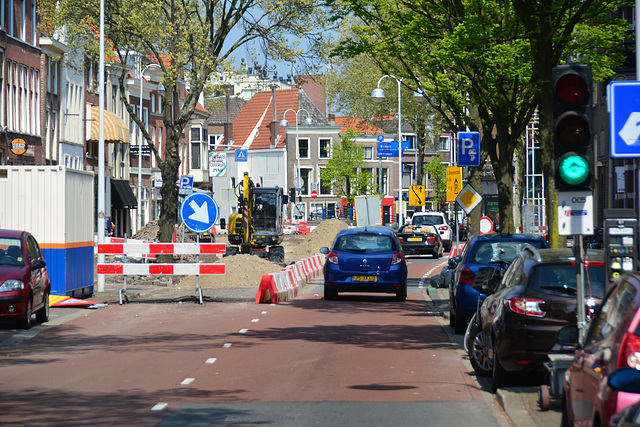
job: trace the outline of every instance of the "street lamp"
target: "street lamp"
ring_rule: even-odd
[[[140,127],[138,146],[138,183],[137,218],[137,232],[142,228],[142,216],[141,209],[142,203],[141,199],[142,195],[142,144],[142,140],[143,136],[142,127]],[[160,68],[160,65],[156,63],[151,63],[142,68],[142,58],[140,58],[139,65],[140,94],[139,101],[139,118],[144,125],[143,108],[143,76],[145,71],[149,68],[153,67]]]
[[[403,169],[402,164],[402,148],[401,125],[401,86],[402,78],[399,79],[392,75],[384,75],[378,81],[376,89],[372,90],[371,97],[375,102],[382,102],[385,98],[384,90],[380,88],[380,83],[387,77],[395,79],[398,85],[398,137],[399,159],[399,182],[398,203],[399,227],[404,223],[403,215],[402,184]]]
[[[296,124],[296,147],[297,169],[297,177],[294,181],[294,186],[300,189],[300,194],[303,183],[300,168],[300,160],[298,144],[299,136],[298,115],[302,110],[307,114],[307,118],[305,120],[305,124],[309,125],[313,124],[313,120],[309,112],[306,109],[302,108],[298,110],[288,109],[283,113],[283,119],[279,122],[280,126],[285,127],[289,126],[289,123],[286,119],[286,114],[291,111],[295,114]],[[295,199],[293,202],[295,203]]]

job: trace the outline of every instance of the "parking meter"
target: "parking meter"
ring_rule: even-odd
[[[625,273],[633,271],[638,267],[638,222],[634,209],[604,209],[605,218],[604,224],[605,263],[607,278],[607,291],[617,279]]]

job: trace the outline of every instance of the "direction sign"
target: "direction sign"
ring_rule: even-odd
[[[426,206],[426,200],[425,185],[410,185],[409,188],[408,202],[409,206]]]
[[[565,192],[558,192],[558,235],[592,235],[594,232],[594,223],[593,194],[589,191],[570,191]]]
[[[637,125],[640,120],[640,81],[615,81],[609,84],[608,89],[610,102],[609,106],[611,135],[610,136],[611,157],[622,158],[627,158],[640,157],[640,129]]]
[[[467,214],[470,214],[473,209],[479,205],[483,198],[471,185],[467,183],[460,192],[456,198],[456,200],[460,206],[464,209]]]
[[[462,186],[462,168],[457,166],[453,166],[451,167],[447,167],[446,174],[447,179],[446,186],[446,201],[451,202],[455,201],[457,196],[461,190]]]
[[[480,132],[457,132],[458,142],[458,166],[473,166],[475,167],[480,166]]]
[[[219,210],[216,202],[209,194],[203,193],[195,192],[184,198],[180,208],[180,217],[185,226],[192,231],[200,234],[209,231],[218,219]]]

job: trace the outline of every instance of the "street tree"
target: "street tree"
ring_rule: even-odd
[[[512,187],[514,175],[512,161],[515,149],[539,102],[538,75],[534,73],[534,58],[529,40],[525,34],[522,23],[508,0],[469,2],[425,0],[370,0],[345,0],[346,7],[342,9],[342,14],[358,16],[362,23],[352,29],[357,36],[343,42],[338,52],[347,56],[368,52],[384,65],[383,69],[402,76],[413,77],[434,101],[445,103],[454,117],[465,117],[460,111],[476,111],[482,133],[482,144],[491,159],[498,188],[502,232],[515,231]],[[592,37],[589,45],[581,45],[583,49],[596,57],[604,52],[593,47],[611,46],[616,37],[607,37],[602,40]],[[461,120],[451,123],[456,129],[463,129]]]
[[[326,57],[327,40],[324,33],[330,24],[321,1],[311,0],[286,0],[275,2],[260,0],[187,0],[178,2],[170,0],[105,0],[104,31],[107,48],[104,58],[112,64],[122,64],[119,79],[121,93],[126,94],[125,82],[133,56],[160,65],[163,73],[162,83],[166,93],[162,107],[165,136],[162,153],[155,145],[129,100],[124,96],[122,100],[130,116],[141,130],[161,170],[163,182],[160,192],[162,197],[158,237],[160,241],[170,241],[178,209],[178,189],[176,185],[180,163],[179,139],[196,108],[199,97],[212,72],[225,70],[233,60],[232,56],[239,48],[259,41],[267,57],[287,61],[301,60],[309,63]],[[99,40],[100,2],[96,0],[41,0],[39,4],[43,31],[51,36],[56,29],[65,28],[68,46],[83,50],[87,59],[94,61],[99,57]],[[187,81],[188,91],[183,101],[178,97],[182,81]]]
[[[320,179],[323,185],[332,187],[334,194],[339,197],[347,199],[348,203],[353,203],[356,196],[376,193],[375,188],[375,183],[372,175],[363,169],[365,165],[365,153],[364,146],[355,140],[356,135],[356,131],[350,130],[343,135],[338,143],[334,143],[331,148],[331,157],[327,161],[326,168],[321,169]]]
[[[439,206],[446,194],[446,167],[443,161],[442,155],[439,152],[437,155],[430,158],[426,166],[426,170],[429,175],[430,189],[429,187],[427,196],[432,198],[433,203],[435,207]]]

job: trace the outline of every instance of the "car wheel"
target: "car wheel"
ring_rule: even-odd
[[[332,300],[336,298],[338,293],[327,285],[325,285],[324,288],[324,299],[327,300]]]
[[[269,260],[277,264],[284,264],[285,260],[285,252],[284,247],[280,246],[273,246],[269,248]]]
[[[449,243],[444,245],[445,246],[444,250],[447,252],[450,252],[452,245],[452,243]]]
[[[440,257],[440,251],[436,250],[434,250],[433,255],[434,258],[437,259]]]
[[[496,345],[494,339],[493,350],[492,377],[492,381],[491,392],[496,393],[498,388],[503,387],[506,383],[507,375],[506,377],[506,372],[499,362],[497,354],[497,350]]]
[[[36,312],[36,320],[41,323],[48,322],[49,318],[50,307],[49,302],[49,293],[47,292],[44,297],[44,306]]]
[[[405,284],[396,294],[396,300],[399,301],[403,302],[406,301],[407,295],[407,285]]]
[[[490,377],[493,371],[492,366],[493,361],[489,357],[489,349],[480,324],[477,324],[471,331],[469,337],[469,358],[472,366],[478,375],[482,377]]]
[[[457,316],[455,317],[454,326],[454,333],[460,335],[465,333],[467,326],[466,318],[465,320],[462,316]]]
[[[23,316],[20,322],[20,327],[23,329],[29,329],[31,325],[32,311],[32,301],[30,297],[27,300],[25,307],[25,311]]]

